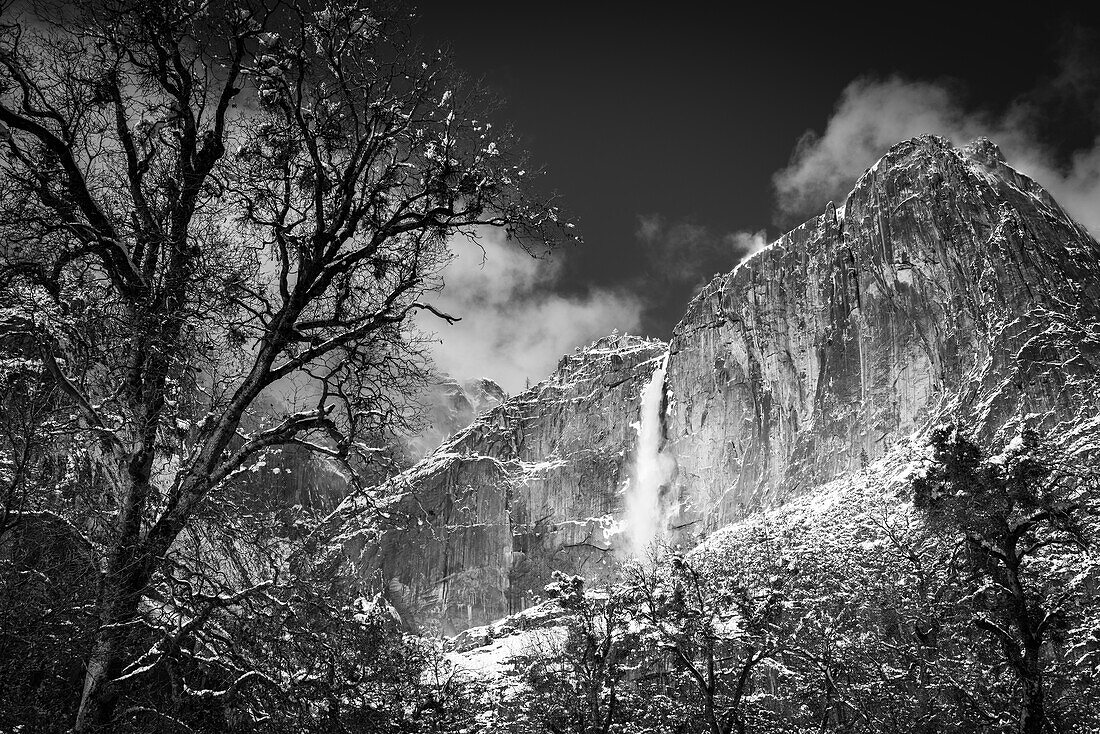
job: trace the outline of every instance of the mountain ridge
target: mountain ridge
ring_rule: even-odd
[[[704,483],[735,488],[725,499],[709,498],[725,521],[740,515],[737,505],[749,509],[857,468],[882,454],[889,444],[948,408],[951,396],[991,356],[1006,360],[1018,335],[994,335],[1006,317],[1045,304],[1053,313],[1061,295],[1073,295],[1080,324],[1097,322],[1097,245],[1039,186],[1003,163],[993,143],[979,141],[963,151],[932,135],[897,144],[858,181],[839,211],[834,205],[706,286],[690,305],[672,340],[669,381],[681,405],[676,421],[685,430],[675,453],[690,497]],[[737,440],[736,455],[698,442],[700,424],[713,419],[716,406],[724,424],[709,434],[722,442]],[[708,381],[701,365],[713,359],[724,380],[723,390],[699,388]],[[1087,373],[1096,375],[1095,349],[1089,349]],[[992,378],[1002,364],[977,382]],[[1028,213],[1022,230],[1020,211]]]
[[[824,211],[711,282],[690,302],[668,345],[626,336],[607,337],[563,359],[551,378],[481,415],[477,421],[388,487],[403,487],[392,513],[411,537],[372,524],[349,532],[346,550],[362,577],[381,587],[413,621],[451,633],[522,610],[554,569],[599,578],[615,565],[632,529],[622,524],[637,460],[642,391],[667,360],[660,403],[660,451],[673,459],[669,471],[655,480],[663,535],[686,546],[757,510],[777,506],[841,476],[853,475],[941,419],[961,419],[986,443],[1002,442],[1023,419],[1049,431],[1092,431],[1097,425],[1100,364],[1100,247],[1038,184],[1010,167],[994,144],[984,139],[960,149],[933,135],[900,142],[862,176],[840,207],[830,202]]]

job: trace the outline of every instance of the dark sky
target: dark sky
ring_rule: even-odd
[[[844,88],[856,78],[900,76],[943,84],[966,110],[998,115],[1023,94],[1049,113],[1029,121],[1039,139],[1060,156],[1092,143],[1098,131],[1095,105],[1046,90],[1072,52],[1077,67],[1096,67],[1096,17],[1048,6],[1022,14],[965,8],[961,2],[943,9],[914,2],[898,15],[842,3],[817,3],[808,12],[789,3],[756,2],[750,15],[709,3],[644,4],[475,2],[422,5],[419,27],[430,45],[449,45],[459,67],[482,79],[506,101],[497,118],[514,124],[536,163],[547,167],[546,186],[557,190],[580,225],[585,244],[564,254],[564,271],[554,287],[565,292],[601,288],[633,289],[647,298],[641,331],[666,337],[703,275],[731,269],[740,253],[730,246],[688,246],[659,253],[638,240],[640,217],[658,217],[670,230],[680,223],[716,242],[727,232],[765,229],[772,239],[791,220],[777,215],[771,176],[789,162],[797,141],[808,128],[822,133]],[[665,277],[669,258],[694,258],[687,277]]]

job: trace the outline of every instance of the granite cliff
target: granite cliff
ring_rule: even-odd
[[[663,342],[618,335],[601,338],[585,349],[562,358],[553,376],[486,412],[411,469],[394,479],[378,493],[389,499],[369,523],[354,525],[345,542],[362,576],[386,594],[405,617],[450,633],[523,609],[529,603],[531,590],[541,589],[555,569],[597,577],[612,566],[622,485],[635,440],[638,396],[667,347]]]
[[[1100,359],[1097,327],[1100,311],[1100,247],[1039,185],[1008,166],[994,144],[984,139],[958,150],[941,138],[926,136],[898,144],[859,180],[845,201],[787,234],[727,275],[715,279],[693,300],[672,339],[667,389],[676,397],[668,428],[678,466],[677,489],[682,511],[705,530],[864,466],[928,423],[955,418],[987,442],[995,442],[1012,419],[1037,413],[1043,428],[1082,424],[1097,413],[1096,377]]]
[[[599,577],[615,559],[655,533],[689,544],[751,511],[776,505],[862,467],[939,421],[953,418],[991,445],[1002,442],[1020,420],[1067,435],[1095,429],[1100,411],[1100,247],[1039,185],[1009,167],[994,144],[982,139],[960,150],[938,137],[926,136],[900,143],[860,178],[850,195],[703,288],[666,344],[631,337],[611,336],[565,358],[550,379],[480,415],[473,424],[382,489],[392,498],[377,518],[354,526],[344,546],[362,574],[415,620],[452,632],[521,610],[553,569]],[[657,525],[642,539],[629,507],[642,489],[651,494]]]
[[[421,429],[404,443],[406,458],[413,462],[423,458],[459,431],[471,424],[478,415],[504,402],[508,397],[502,388],[492,380],[482,378],[478,379],[459,380],[447,375],[443,375],[427,386],[420,397],[424,412]]]

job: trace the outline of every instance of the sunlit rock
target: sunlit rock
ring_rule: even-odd
[[[1096,326],[1100,305],[1100,248],[1041,187],[1005,164],[997,147],[985,139],[959,151],[940,138],[926,135],[897,145],[859,180],[839,210],[830,202],[823,214],[785,235],[729,274],[713,280],[695,299],[673,335],[667,380],[672,395],[669,422],[684,522],[709,531],[762,506],[772,505],[875,460],[903,437],[950,416],[992,441],[1013,418],[1040,413],[1047,428],[1080,422],[1097,411],[1095,380],[1100,359]]]
[[[378,494],[398,496],[352,529],[345,546],[366,581],[388,594],[404,616],[449,632],[477,626],[527,607],[554,569],[598,579],[632,548],[625,492],[641,448],[664,456],[654,500],[659,525],[649,534],[689,545],[754,510],[771,507],[867,466],[903,441],[948,418],[959,422],[986,443],[1004,442],[1021,419],[1060,435],[1094,429],[1100,404],[1100,247],[1040,186],[1010,167],[994,144],[981,139],[963,150],[927,135],[897,145],[861,178],[840,207],[834,205],[701,289],[667,344],[631,337],[608,337],[563,359],[550,379],[492,409]],[[639,431],[643,392],[657,368],[664,369],[657,436]]]

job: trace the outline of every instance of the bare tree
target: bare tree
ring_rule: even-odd
[[[50,460],[56,434],[64,434],[64,419],[58,424],[58,401],[55,387],[44,371],[40,360],[36,359],[33,342],[29,345],[22,343],[24,334],[6,333],[0,339],[0,542],[25,516],[37,480],[47,473],[57,475],[56,468]]]
[[[552,583],[546,586],[547,595],[564,610],[562,639],[551,637],[545,648],[536,650],[525,672],[525,680],[529,689],[523,703],[526,716],[554,734],[609,734],[631,718],[630,693],[626,689],[628,651],[638,642],[627,634],[629,618],[622,587],[614,586],[601,590],[587,590],[581,577],[567,575],[555,570]]]
[[[631,583],[636,600],[635,615],[653,629],[661,647],[667,651],[674,666],[682,672],[700,697],[702,725],[712,734],[744,733],[748,728],[747,705],[760,664],[774,660],[790,645],[783,625],[784,603],[798,570],[785,561],[778,545],[764,527],[754,530],[753,542],[771,551],[759,565],[746,564],[717,569],[708,560],[672,555],[665,562],[633,568]]]
[[[483,119],[484,98],[460,83],[443,58],[419,54],[399,13],[350,1],[317,8],[295,2],[106,0],[77,11],[51,8],[59,24],[1,7],[0,47],[0,285],[5,297],[4,328],[32,334],[38,357],[73,414],[75,445],[89,457],[81,527],[101,562],[97,622],[74,732],[111,724],[123,685],[120,681],[147,590],[170,563],[177,538],[226,482],[274,448],[293,443],[346,462],[368,462],[377,447],[362,438],[402,421],[402,382],[417,360],[407,321],[419,309],[439,313],[423,300],[449,256],[447,238],[483,227],[502,227],[529,246],[546,247],[564,231],[550,202],[530,200],[519,185],[527,175],[510,139]],[[262,409],[270,396],[289,385],[302,399],[272,415]]]

